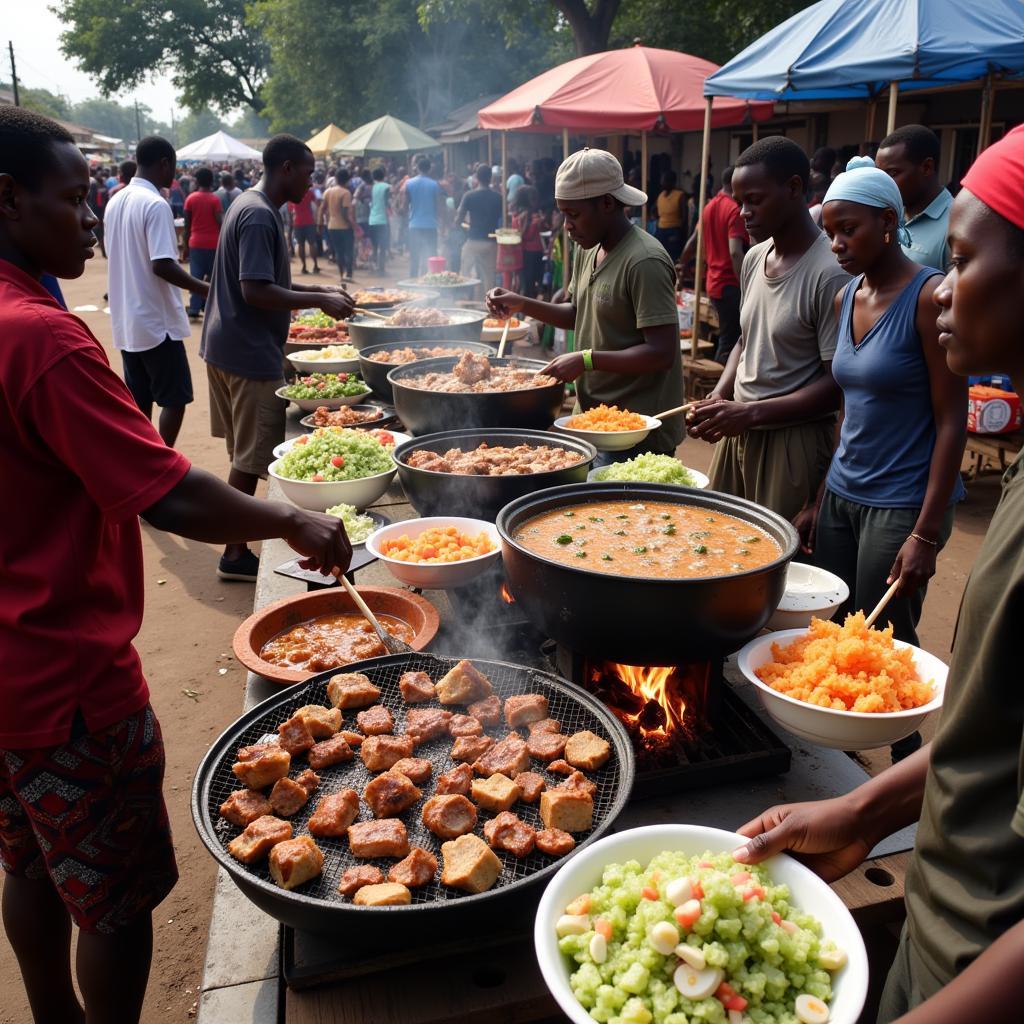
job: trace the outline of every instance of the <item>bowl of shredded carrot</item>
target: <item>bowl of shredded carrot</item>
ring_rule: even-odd
[[[848,615],[842,624],[814,618],[808,628],[779,631],[755,638],[737,654],[739,671],[756,688],[763,707],[774,720],[794,735],[821,746],[845,750],[870,749],[889,745],[916,731],[927,716],[942,706],[948,668],[942,661],[917,647],[894,639],[891,626],[882,630],[866,627],[863,611]]]
[[[398,581],[422,589],[448,589],[460,586],[479,576],[497,560],[500,554],[500,538],[495,525],[484,520],[460,517],[427,517],[390,524],[374,532],[366,541],[366,550],[378,558]]]
[[[580,439],[588,441],[601,451],[619,451],[631,448],[645,440],[649,433],[661,426],[661,421],[654,417],[632,412],[602,403],[584,412],[555,419],[555,428]]]

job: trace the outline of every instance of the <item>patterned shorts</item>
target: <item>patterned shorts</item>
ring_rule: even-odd
[[[162,788],[165,760],[160,726],[150,705],[104,730],[77,737],[58,747],[12,750],[0,749],[0,864],[8,873],[34,879],[50,878],[76,924],[85,931],[112,933],[159,904],[175,885],[178,875]]]

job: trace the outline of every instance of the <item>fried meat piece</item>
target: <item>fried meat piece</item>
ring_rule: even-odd
[[[536,829],[524,822],[515,814],[506,810],[484,824],[484,833],[487,843],[493,848],[507,851],[517,857],[526,857],[533,851],[536,839]]]
[[[521,790],[510,778],[499,773],[493,775],[486,779],[475,779],[471,785],[471,798],[484,809],[493,812],[507,811],[521,796]]]
[[[551,718],[546,718],[528,723],[528,731],[531,736],[538,732],[561,733],[561,724],[558,720]]]
[[[477,822],[477,811],[472,802],[464,796],[457,794],[450,794],[431,797],[423,807],[422,819],[425,827],[442,839],[452,839],[472,831]]]
[[[341,730],[338,735],[345,739],[346,742],[354,749],[359,747],[365,738],[361,733],[349,730]]]
[[[489,378],[491,374],[491,364],[487,354],[467,352],[463,353],[451,371],[452,375],[464,384],[469,385],[478,383]]]
[[[359,797],[353,789],[344,789],[336,793],[327,795],[319,801],[314,812],[308,820],[308,830],[312,835],[338,837],[345,835],[349,827],[357,818],[359,811]]]
[[[589,731],[585,730],[571,735],[566,743],[565,760],[575,768],[585,770],[596,770],[606,763],[610,756],[611,750],[610,744],[604,739]]]
[[[564,753],[567,737],[561,733],[538,732],[530,734],[526,741],[527,747],[531,756],[540,760],[548,762],[561,758]]]
[[[467,660],[461,660],[437,683],[436,689],[438,698],[442,704],[469,704],[490,696],[494,692],[490,681]]]
[[[400,884],[410,889],[427,885],[433,880],[438,868],[438,861],[433,854],[419,847],[413,847],[408,856],[391,867],[388,873],[388,881]]]
[[[244,828],[261,816],[272,814],[273,809],[270,803],[262,793],[251,789],[242,789],[231,793],[228,798],[219,808],[220,815],[234,825]]]
[[[407,736],[401,736],[381,735],[367,738],[360,747],[360,755],[366,768],[372,772],[387,771],[400,759],[412,756],[414,748],[413,740]]]
[[[437,795],[456,794],[466,796],[470,793],[473,774],[471,766],[464,762],[457,765],[450,771],[439,776],[434,790]]]
[[[576,770],[568,762],[563,759],[558,759],[547,765],[547,770],[551,772],[568,776],[572,774]]]
[[[540,816],[545,828],[556,828],[570,833],[587,831],[591,828],[594,808],[593,798],[586,792],[575,788],[567,789],[558,787],[542,792],[540,802]]]
[[[315,741],[307,727],[303,718],[295,715],[280,725],[278,729],[280,747],[285,750],[294,758],[300,755],[312,747]]]
[[[353,901],[355,905],[364,906],[378,906],[407,905],[411,903],[411,894],[405,885],[391,882],[364,886],[356,892]]]
[[[394,764],[390,770],[394,772],[399,772],[418,785],[428,780],[432,773],[432,765],[429,760],[422,758],[408,757],[401,759]]]
[[[269,860],[269,869],[271,877],[276,884],[287,890],[292,890],[321,874],[325,856],[310,836],[302,835],[275,845],[270,851]]]
[[[531,693],[511,696],[506,699],[504,705],[504,717],[509,728],[515,729],[533,722],[548,718],[548,700],[544,695]]]
[[[364,789],[363,798],[372,811],[375,817],[379,819],[392,818],[409,808],[422,796],[421,791],[403,774],[390,770],[371,780]]]
[[[484,892],[495,884],[502,871],[502,862],[479,836],[472,834],[465,834],[454,840],[443,843],[441,849],[444,864],[441,877],[442,884],[472,893]]]
[[[406,827],[401,820],[394,818],[355,823],[349,826],[348,833],[349,845],[353,856],[364,858],[388,857],[401,858],[409,853],[409,842]]]
[[[546,828],[535,832],[536,848],[549,856],[563,856],[571,852],[575,846],[575,840],[568,832],[555,828]]]
[[[485,729],[500,724],[502,711],[500,698],[494,693],[482,699],[469,704],[467,708],[468,714],[477,719]]]
[[[516,775],[513,781],[521,788],[521,801],[532,804],[536,802],[546,787],[546,781],[539,773],[528,771]]]
[[[308,752],[308,761],[311,768],[318,770],[336,764],[353,760],[354,752],[342,734],[336,734],[313,745]]]
[[[483,726],[477,718],[464,714],[454,714],[448,725],[448,730],[451,736],[455,737],[466,736],[477,736],[483,734]]]
[[[356,719],[359,729],[368,736],[393,733],[394,721],[391,711],[382,705],[376,705],[356,714]]]
[[[338,885],[338,892],[344,896],[351,896],[364,886],[377,885],[384,882],[384,876],[380,869],[372,865],[357,865],[346,870],[342,875]]]
[[[302,719],[314,740],[320,740],[329,738],[339,731],[342,721],[342,712],[336,708],[328,708],[322,705],[307,705],[299,708],[292,717]]]
[[[343,673],[332,677],[328,683],[327,692],[328,697],[334,707],[339,709],[367,707],[377,702],[380,696],[380,689],[371,682],[367,676],[361,673]]]
[[[292,824],[270,815],[264,815],[251,822],[242,833],[229,842],[227,849],[230,855],[242,863],[252,864],[264,859],[275,845],[291,838],[293,833]]]
[[[492,747],[474,762],[473,766],[475,773],[487,777],[500,772],[510,778],[529,769],[530,754],[526,744],[518,734],[510,733]]]
[[[485,735],[481,736],[466,736],[456,738],[450,753],[452,760],[459,762],[474,762],[495,746],[495,741],[492,737]]]
[[[407,712],[406,719],[406,734],[414,744],[418,745],[436,737],[447,733],[449,723],[452,717],[451,712],[435,708],[414,709]]]
[[[290,817],[299,811],[306,803],[315,787],[308,788],[301,781],[301,775],[299,779],[283,778],[278,780],[272,788],[269,798],[274,813],[282,817]]]
[[[596,796],[598,789],[597,785],[578,770],[574,770],[558,788],[561,789],[573,789],[588,794],[592,799]]]
[[[435,686],[427,673],[423,672],[406,672],[400,678],[398,683],[400,692],[404,700],[409,703],[414,703],[428,701],[434,698],[436,694]]]
[[[250,789],[261,789],[288,775],[291,764],[291,755],[276,744],[261,744],[241,749],[238,754],[239,760],[232,767],[232,771],[241,782]]]

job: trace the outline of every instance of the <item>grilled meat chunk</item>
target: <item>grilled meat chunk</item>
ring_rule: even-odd
[[[477,719],[485,729],[500,724],[502,708],[500,698],[496,695],[492,694],[483,699],[469,704],[467,708],[468,714]]]
[[[510,733],[492,747],[475,761],[473,767],[476,773],[486,777],[500,772],[510,778],[529,769],[530,755],[526,744],[518,734]]]
[[[563,759],[558,759],[547,765],[547,770],[551,772],[568,776],[572,774],[576,770],[568,762]]]
[[[467,660],[461,660],[437,683],[436,689],[438,698],[442,704],[469,704],[487,697],[494,693],[490,681]]]
[[[530,733],[526,741],[527,747],[531,756],[540,760],[548,762],[561,758],[564,753],[567,737],[561,733],[541,732]]]
[[[611,750],[610,744],[604,739],[589,731],[585,730],[571,735],[566,743],[565,760],[575,768],[590,771],[598,769],[606,763],[610,756]]]
[[[479,720],[469,715],[463,714],[454,714],[448,725],[448,730],[451,736],[455,737],[466,736],[478,736],[483,734],[483,726]]]
[[[546,787],[546,780],[538,773],[530,771],[517,774],[513,780],[522,792],[520,798],[523,802],[531,804],[536,802]]]
[[[339,733],[317,743],[310,748],[307,756],[310,767],[317,770],[336,764],[351,761],[354,757],[354,752],[344,737]]]
[[[463,761],[472,763],[481,757],[495,745],[495,741],[491,736],[470,736],[460,737],[455,740],[450,753],[452,760],[459,762]]]
[[[272,788],[269,799],[275,813],[282,817],[289,817],[295,814],[305,805],[311,794],[319,785],[319,777],[307,769],[295,780],[286,777],[278,780]]]
[[[452,839],[472,831],[477,822],[477,812],[475,806],[464,796],[456,794],[433,796],[424,805],[422,817],[424,824],[429,830],[442,839]]]
[[[551,718],[546,718],[528,723],[528,730],[530,735],[540,732],[557,733],[561,733],[561,724],[558,720]]]
[[[585,793],[592,798],[596,797],[598,789],[596,784],[582,773],[578,771],[573,771],[560,786],[555,788],[568,790],[573,789]]]
[[[536,832],[536,849],[550,856],[560,857],[569,853],[575,848],[575,840],[568,832],[555,828],[546,828]]]
[[[384,876],[380,869],[372,865],[357,865],[346,870],[342,875],[338,885],[338,892],[344,896],[352,896],[360,889],[366,886],[377,885],[385,881]]]
[[[243,829],[258,818],[273,813],[273,808],[265,796],[260,792],[248,789],[242,789],[231,793],[228,798],[219,808],[220,815],[231,823]]]
[[[360,755],[366,768],[372,772],[387,771],[400,759],[412,756],[414,748],[413,740],[407,736],[399,736],[381,735],[367,738],[360,747]]]
[[[546,697],[540,694],[523,694],[508,697],[504,704],[504,717],[509,728],[516,729],[535,721],[539,721],[548,717],[548,701]]]
[[[380,819],[393,818],[410,807],[420,799],[423,793],[406,776],[393,770],[389,770],[371,780],[364,789],[363,798],[372,811],[375,817]]]
[[[291,755],[276,744],[260,744],[240,749],[238,753],[239,760],[232,766],[232,771],[244,785],[251,789],[262,789],[287,775],[291,765]]]
[[[507,851],[517,857],[526,857],[534,850],[536,839],[536,832],[534,828],[521,820],[516,814],[506,810],[484,824],[484,833],[487,843],[493,848]]]
[[[399,858],[405,857],[409,852],[409,842],[406,827],[401,820],[394,818],[352,823],[348,830],[349,845],[353,856],[364,858],[390,857]]]
[[[339,837],[345,835],[349,826],[358,818],[359,808],[359,797],[353,789],[344,789],[336,793],[327,795],[319,801],[314,812],[308,820],[308,831],[315,836]]]
[[[356,714],[356,720],[359,728],[366,736],[389,734],[393,732],[394,720],[391,711],[382,705],[376,705]]]
[[[292,718],[301,718],[312,736],[316,740],[328,739],[340,730],[342,721],[342,712],[336,708],[328,708],[322,705],[307,705],[298,709]]]
[[[401,759],[394,764],[390,770],[394,772],[399,772],[418,785],[427,781],[432,773],[432,765],[430,761],[424,758],[410,757]]]
[[[375,703],[380,697],[380,689],[372,683],[366,675],[361,673],[344,673],[333,676],[328,684],[327,695],[333,706],[339,709],[366,707]]]
[[[472,769],[468,763],[463,762],[457,765],[450,771],[439,776],[434,790],[437,795],[456,794],[466,796],[470,793],[473,776]]]
[[[318,876],[323,871],[324,855],[310,836],[302,835],[275,845],[271,850],[269,856],[269,869],[271,877],[276,884],[287,890],[292,890]]]
[[[406,735],[410,737],[414,744],[418,745],[438,736],[447,734],[449,723],[452,717],[451,712],[436,708],[412,709],[406,713]]]
[[[409,703],[423,702],[431,700],[437,695],[435,687],[427,672],[406,672],[400,678],[398,683],[400,692],[404,700]]]
[[[302,717],[295,715],[283,723],[278,727],[279,745],[294,758],[299,756],[313,746],[315,742]]]
[[[228,843],[228,852],[237,860],[246,864],[254,864],[265,858],[275,845],[291,838],[293,833],[292,825],[271,815],[264,815],[252,821],[241,834]]]
[[[391,867],[388,873],[388,881],[398,883],[410,889],[427,885],[433,880],[438,868],[438,861],[433,854],[419,847],[413,847],[408,856]]]

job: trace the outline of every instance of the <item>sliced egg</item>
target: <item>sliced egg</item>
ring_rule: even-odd
[[[686,943],[681,943],[673,950],[683,963],[698,971],[704,970],[706,966],[706,959],[703,951],[692,946]]]
[[[795,1010],[798,1020],[803,1024],[827,1024],[830,1016],[829,1008],[823,1001],[812,995],[804,993],[796,997]]]
[[[834,949],[827,949],[820,951],[818,959],[819,965],[824,969],[832,972],[840,970],[847,962],[847,955],[845,951],[839,948]]]
[[[605,962],[607,958],[607,942],[603,935],[596,933],[591,939],[589,946],[589,953],[592,960],[596,963],[600,964]]]
[[[664,920],[653,925],[649,932],[649,940],[652,947],[661,954],[666,955],[673,953],[680,940],[679,932],[673,925]]]
[[[562,915],[556,923],[556,934],[560,937],[564,937],[568,935],[578,935],[583,934],[592,928],[589,915]]]
[[[668,883],[665,889],[665,896],[672,905],[677,907],[687,902],[692,896],[692,884],[689,878],[684,876],[673,880]]]
[[[678,991],[685,997],[695,1000],[703,999],[710,996],[717,990],[723,979],[724,975],[719,968],[706,968],[702,970],[696,970],[683,962],[675,971],[673,975],[673,981]]]

